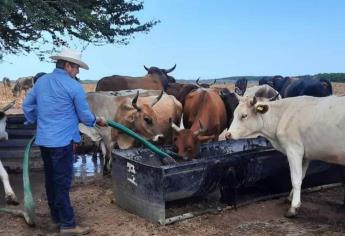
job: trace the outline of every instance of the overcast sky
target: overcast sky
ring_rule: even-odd
[[[162,21],[147,34],[136,34],[134,39],[127,46],[107,45],[100,47],[90,46],[83,52],[83,59],[90,67],[89,71],[81,70],[79,75],[80,79],[91,79],[96,80],[112,74],[140,76],[146,73],[142,65],[168,68],[177,63],[176,70],[170,74],[179,79],[191,79],[200,77],[206,79],[233,76],[260,75],[297,75],[338,72],[345,72],[345,0],[236,0],[144,0],[144,10],[137,15],[143,20],[155,19]],[[0,63],[0,78],[7,75],[12,80],[18,77],[32,75],[40,71],[49,72],[55,68],[53,63],[40,62],[36,56],[32,55],[5,56],[6,62]]]

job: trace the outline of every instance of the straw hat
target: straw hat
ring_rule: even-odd
[[[81,60],[81,53],[77,51],[67,48],[63,48],[61,52],[58,54],[50,57],[51,59],[56,60],[62,60],[66,61],[71,62],[78,65],[82,68],[87,70],[89,69],[88,65]]]

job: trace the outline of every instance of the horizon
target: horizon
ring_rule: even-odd
[[[83,53],[83,59],[90,67],[89,71],[81,70],[78,76],[83,80],[98,80],[106,76],[115,75],[142,76],[146,74],[143,66],[155,66],[167,69],[177,64],[176,69],[170,74],[178,80],[193,80],[199,77],[201,81],[217,78],[244,76],[268,76],[279,75],[286,76],[313,75],[321,73],[344,73],[345,49],[344,43],[345,39],[345,17],[343,13],[345,9],[345,2],[338,0],[323,1],[319,0],[313,0],[278,2],[273,0],[253,1],[218,0],[215,4],[205,0],[193,0],[186,2],[181,0],[157,2],[153,0],[145,0],[144,9],[135,15],[143,22],[150,20],[161,20],[148,34],[135,34],[127,46],[115,45],[106,45],[99,47],[89,45]],[[0,77],[8,76],[12,81],[25,76],[34,75],[39,72],[51,72],[56,65],[50,62],[41,62],[34,54],[5,56],[4,62],[0,64]],[[70,47],[80,50],[82,45],[72,42]]]

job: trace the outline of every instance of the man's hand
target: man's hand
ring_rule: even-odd
[[[96,117],[96,124],[99,126],[103,127],[107,127],[107,125],[106,121],[104,117]]]

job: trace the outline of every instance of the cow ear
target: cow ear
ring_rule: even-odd
[[[263,104],[259,104],[255,106],[256,113],[257,112],[263,114],[267,112],[269,108],[268,105]]]
[[[123,119],[126,121],[124,122],[132,124],[134,122],[135,118],[134,119],[134,114],[131,114]]]

